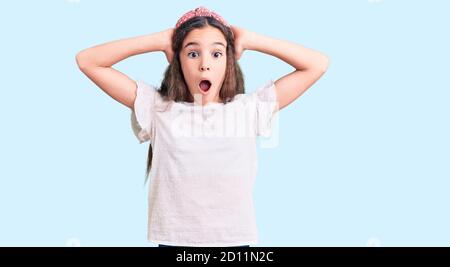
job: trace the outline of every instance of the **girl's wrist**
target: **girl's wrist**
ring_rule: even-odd
[[[247,50],[254,50],[257,48],[257,44],[258,34],[252,31],[246,30],[244,41],[244,48]]]
[[[149,34],[142,36],[141,40],[138,40],[140,48],[139,49],[139,53],[156,52],[165,51],[168,47],[170,44],[168,37],[167,31],[161,31],[163,32],[158,32]]]
[[[173,29],[171,28],[158,33],[157,34],[159,39],[160,47],[160,51],[165,51],[169,49],[171,49],[172,41]]]

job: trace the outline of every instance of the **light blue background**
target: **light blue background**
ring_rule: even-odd
[[[450,245],[449,90],[448,72],[449,68],[448,1],[365,0],[333,1],[129,1],[83,0],[31,1],[1,1],[0,8],[1,42],[1,93],[0,246],[61,246],[79,244],[83,246],[154,246],[146,241],[147,221],[147,188],[143,186],[148,144],[139,145],[130,128],[130,110],[109,97],[78,70],[75,60],[76,53],[85,48],[108,41],[160,31],[172,27],[183,13],[201,4],[223,15],[230,23],[273,37],[292,41],[325,53],[332,60],[328,72],[294,103],[281,111],[279,118],[279,146],[268,149],[259,148],[260,166],[255,189],[255,199],[260,238],[259,246],[446,246]],[[277,79],[294,69],[275,57],[247,50],[240,61],[249,93],[270,79]],[[141,79],[158,86],[167,64],[164,53],[151,53],[130,58],[113,66],[135,79]]]

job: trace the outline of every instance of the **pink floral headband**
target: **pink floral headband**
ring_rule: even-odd
[[[195,9],[190,11],[186,13],[180,18],[176,24],[175,29],[176,29],[185,22],[190,19],[196,17],[203,16],[208,17],[212,17],[214,18],[226,26],[230,28],[230,26],[225,20],[225,19],[218,14],[202,6],[200,6]]]

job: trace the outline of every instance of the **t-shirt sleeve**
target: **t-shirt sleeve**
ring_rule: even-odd
[[[275,88],[275,84],[273,80],[269,80],[266,84],[262,86],[250,94],[250,98],[255,105],[256,110],[255,115],[255,131],[257,136],[262,136],[267,137],[271,136],[278,114],[279,106],[278,102]]]
[[[151,141],[153,137],[154,125],[153,120],[154,106],[157,92],[155,87],[144,82],[145,81],[137,80],[136,83],[137,84],[136,97],[134,103],[134,107],[131,113],[131,124],[134,134],[138,140],[140,144],[147,141]]]

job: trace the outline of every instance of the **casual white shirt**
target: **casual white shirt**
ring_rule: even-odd
[[[257,162],[256,143],[257,136],[270,137],[278,107],[274,82],[271,80],[252,93],[236,95],[232,101],[226,104],[216,103],[201,105],[185,102],[164,101],[155,87],[138,79],[134,108],[131,112],[131,122],[133,131],[140,144],[149,141],[152,146],[153,154],[152,165],[149,177],[148,222],[148,241],[160,244],[179,246],[234,246],[255,244],[259,241],[253,199],[253,190],[258,166]]]

